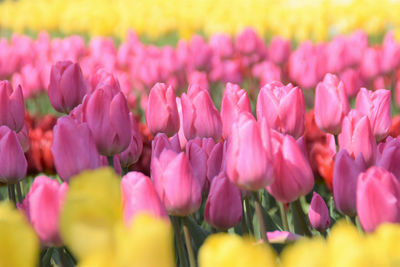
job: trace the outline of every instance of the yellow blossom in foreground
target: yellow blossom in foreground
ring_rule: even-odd
[[[293,244],[287,246],[284,250],[281,255],[281,261],[283,267],[290,267],[294,266],[301,267],[312,267],[327,266],[327,253],[326,244],[325,240],[320,237],[311,239],[305,238],[299,240]]]
[[[9,267],[24,267],[37,266],[39,254],[39,240],[34,231],[22,213],[14,208],[13,208],[11,204],[7,202],[2,202],[0,205],[0,266]]]

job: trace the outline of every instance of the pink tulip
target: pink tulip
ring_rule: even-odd
[[[396,138],[392,138],[390,136],[386,138],[385,142],[380,143],[378,146],[378,152],[376,162],[376,166],[381,167],[392,173],[399,179],[400,179],[400,164],[398,164],[400,160],[400,140]]]
[[[186,144],[186,154],[191,166],[193,173],[194,177],[198,180],[202,189],[204,189],[207,184],[206,185],[207,166],[207,162],[208,156],[201,146],[200,146],[191,140]]]
[[[148,128],[150,132],[154,135],[161,132],[171,136],[178,132],[179,128],[179,116],[176,103],[176,97],[174,91],[172,87],[161,83],[158,83],[151,89],[149,97],[145,115]]]
[[[183,121],[183,128],[186,139],[192,139],[196,137],[211,137],[217,141],[221,137],[222,131],[222,124],[220,114],[214,105],[208,92],[202,89],[197,85],[191,85],[188,90],[188,94],[182,94],[181,98]]]
[[[279,231],[278,230],[271,232],[267,232],[266,237],[267,235],[268,242],[272,244],[282,244],[295,241],[301,238],[302,236],[289,232],[285,231]]]
[[[57,180],[52,179],[46,176],[39,176],[34,179],[32,186],[23,202],[22,206],[26,213],[28,218],[39,237],[44,244],[48,246],[60,246],[62,243],[59,231],[59,220],[61,212],[68,189],[68,183],[59,184]]]
[[[229,83],[227,83],[225,89],[222,99],[221,104],[221,116],[223,128],[222,131],[222,136],[227,139],[231,132],[232,125],[234,121],[238,116],[240,112],[244,111],[251,112],[251,107],[249,99],[247,94],[245,90],[241,89],[238,85]]]
[[[211,186],[212,181],[221,171],[225,171],[226,167],[225,161],[226,151],[226,144],[228,143],[224,142],[226,143],[219,143],[215,144],[215,145],[209,154],[207,162],[207,184],[205,188],[206,191],[208,191],[210,184]]]
[[[303,88],[310,88],[316,85],[318,81],[319,77],[318,72],[318,58],[317,54],[318,48],[310,42],[304,42],[290,55],[289,62],[289,72],[290,80],[298,84]]]
[[[211,185],[210,191],[207,199],[204,213],[204,217],[207,223],[216,228],[221,229],[228,229],[237,225],[240,221],[242,217],[242,204],[241,193],[239,189],[233,184],[229,180],[224,172],[222,172],[216,177],[215,177]]]
[[[194,71],[188,75],[188,84],[197,84],[202,88],[208,91],[209,91],[210,88],[208,79],[207,74],[206,72]]]
[[[210,45],[214,52],[221,58],[229,58],[233,56],[234,50],[233,44],[231,36],[230,36],[226,34],[216,34],[210,37]]]
[[[333,196],[336,209],[342,213],[349,216],[354,216],[356,213],[356,191],[359,174],[366,170],[365,162],[361,154],[359,154],[355,161],[348,153],[344,148],[336,154],[334,167],[333,180]]]
[[[23,128],[25,119],[25,112],[24,99],[21,86],[18,86],[14,92],[11,85],[8,81],[4,80],[5,81],[0,81],[0,125],[4,125],[17,132],[18,132]]]
[[[168,215],[166,210],[159,197],[150,178],[139,172],[129,172],[122,178],[121,183],[122,202],[124,219],[125,223],[129,225],[132,220],[134,216],[140,213],[147,213],[153,216],[168,219]]]
[[[129,112],[131,126],[132,134],[132,138],[128,148],[119,154],[119,159],[122,167],[127,168],[136,162],[139,158],[142,152],[143,148],[143,143],[140,131],[139,130],[137,123],[133,114]]]
[[[342,121],[343,119],[349,111],[350,107],[344,90],[344,86],[342,82],[334,75],[328,73],[325,76],[324,80],[317,85],[315,99],[315,118],[317,126],[323,131],[329,133],[336,135],[336,134],[340,133]]]
[[[62,113],[68,113],[75,107],[81,103],[83,98],[86,93],[86,87],[84,79],[82,73],[81,69],[78,63],[73,63],[70,61],[60,61],[52,66],[50,77],[50,82],[48,88],[48,92],[50,101],[54,109]]]
[[[360,68],[361,74],[364,79],[368,79],[370,80],[379,75],[381,71],[382,66],[382,55],[381,51],[377,49],[372,47],[368,47],[364,52],[362,58],[361,57]]]
[[[309,221],[311,226],[315,229],[321,232],[325,231],[329,226],[330,224],[330,219],[328,207],[327,207],[325,202],[321,196],[318,193],[314,192],[313,195],[309,209],[308,214]]]
[[[114,95],[115,95],[122,90],[121,89],[118,79],[116,79],[113,75],[103,68],[99,68],[91,77],[90,82],[91,89],[90,87],[90,93],[94,92],[96,88],[101,87],[107,86],[110,88]]]
[[[360,175],[357,185],[357,213],[360,220],[361,224],[365,231],[370,232],[374,230],[378,225],[385,222],[400,223],[400,183],[390,172],[378,167],[372,167]]]
[[[272,62],[276,64],[280,65],[286,62],[288,59],[290,55],[291,50],[291,46],[290,41],[282,39],[283,38],[277,37],[273,37],[270,43],[269,50],[269,57]]]
[[[340,78],[343,82],[346,94],[347,97],[350,98],[356,96],[362,86],[362,80],[359,71],[349,68],[344,71],[340,74]]]
[[[285,86],[279,82],[273,82],[266,85],[260,90],[257,101],[257,116],[258,120],[265,116],[270,127],[283,133],[290,134],[296,139],[303,135],[305,127],[305,105],[303,93],[300,88],[294,87],[290,84]]]
[[[362,87],[360,91],[357,95],[356,102],[356,109],[362,114],[368,116],[371,124],[371,128],[375,138],[379,141],[383,140],[387,135],[391,125],[391,117],[390,108],[391,94],[389,90],[381,89],[373,92]]]
[[[395,40],[395,35],[393,31],[389,31],[385,36],[382,45],[382,71],[385,72],[389,72],[396,69],[399,66],[400,62],[400,47],[399,43]]]
[[[53,143],[51,149],[54,158],[54,162],[57,172],[62,180],[69,181],[72,176],[78,174],[84,170],[97,168],[101,166],[100,156],[96,148],[94,140],[90,131],[86,123],[79,123],[67,116],[59,118],[53,130]]]

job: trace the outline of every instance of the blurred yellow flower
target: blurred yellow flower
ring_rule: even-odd
[[[325,240],[319,237],[311,239],[305,238],[299,240],[293,244],[287,246],[284,250],[281,255],[281,261],[283,267],[289,267],[293,266],[302,267],[312,267],[327,266],[328,261],[327,256],[327,246]]]

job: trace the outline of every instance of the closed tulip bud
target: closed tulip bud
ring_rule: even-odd
[[[139,172],[129,172],[122,178],[121,183],[121,187],[122,201],[124,220],[128,226],[136,214],[147,213],[155,217],[168,218],[167,212],[158,195],[150,178]]]
[[[222,136],[227,139],[231,132],[232,125],[234,121],[238,116],[240,112],[244,111],[251,112],[251,107],[249,99],[247,94],[245,90],[241,89],[238,85],[229,83],[227,83],[225,89],[222,99],[221,104],[221,116],[223,128],[222,131]]]
[[[376,166],[381,167],[392,173],[399,179],[400,179],[400,166],[398,163],[400,160],[400,140],[396,138],[392,138],[393,137],[388,136],[383,144],[383,142],[378,145],[378,152],[376,162]]]
[[[361,154],[359,154],[355,161],[348,153],[345,149],[341,149],[338,153],[335,158],[333,178],[333,196],[336,209],[345,215],[352,216],[356,215],[356,195],[357,183],[359,174],[366,170],[365,162]]]
[[[217,141],[221,137],[222,131],[222,124],[220,115],[213,102],[209,94],[206,90],[202,90],[198,85],[191,85],[188,90],[188,94],[182,94],[181,98],[183,121],[183,126],[185,137],[188,139],[192,139],[196,137],[211,137]]]
[[[177,107],[176,102],[176,98],[175,93],[172,87],[161,83],[158,83],[151,89],[145,114],[147,125],[150,131],[154,136],[158,133],[164,133],[168,136],[171,136],[178,132],[179,128],[179,116]]]
[[[21,146],[18,140],[17,135],[14,131],[5,126],[1,126],[0,129],[1,136],[0,137],[0,182],[8,184],[12,184],[16,183],[25,178],[27,170],[27,161]]]
[[[228,229],[237,225],[240,221],[242,217],[242,206],[241,193],[239,189],[233,184],[229,180],[224,172],[221,172],[218,176],[213,179],[208,197],[206,203],[204,214],[205,219],[207,223],[216,228],[221,229]]]
[[[129,110],[126,99],[122,92],[113,95],[111,91],[101,87],[101,88],[98,87],[93,94],[90,95],[84,110],[85,118],[94,138],[99,153],[106,156],[112,156],[125,150],[130,144],[132,136],[129,114]]]
[[[389,90],[381,89],[373,92],[365,88],[361,88],[356,98],[356,108],[362,115],[367,115],[370,121],[372,131],[377,141],[383,140],[387,135],[391,125],[391,114],[390,109],[391,103],[391,94]]]
[[[318,193],[314,192],[313,195],[309,209],[308,214],[309,221],[311,226],[315,229],[321,232],[325,231],[329,226],[330,224],[330,220],[328,207],[323,199]]]
[[[103,68],[100,68],[91,76],[90,83],[91,86],[90,93],[92,93],[99,87],[107,86],[113,93],[113,95],[114,95],[121,91],[119,81],[112,74],[108,72]]]
[[[363,116],[356,110],[352,110],[343,120],[342,132],[338,135],[339,145],[340,149],[346,149],[353,158],[356,158],[361,153],[368,167],[375,162],[376,152],[376,142],[372,132],[369,120],[367,116]]]
[[[328,133],[335,134],[340,134],[342,121],[350,109],[347,97],[345,92],[343,83],[334,75],[327,73],[323,81],[318,84],[316,88],[315,103],[315,117],[316,123],[321,130]]]
[[[19,86],[13,91],[11,84],[7,81],[0,81],[0,125],[4,125],[17,132],[18,132],[23,128],[25,119],[25,112],[24,99],[21,86]]]
[[[268,147],[264,145],[262,137],[263,136],[261,127],[254,118],[251,113],[243,112],[232,126],[232,132],[228,147],[226,162],[227,166],[227,173],[230,180],[241,189],[246,190],[257,191],[272,183],[273,182],[272,167],[272,159],[269,157],[267,149]]]
[[[259,121],[262,116],[266,118],[270,127],[283,133],[290,134],[296,139],[303,135],[305,127],[305,105],[303,93],[300,88],[294,87],[290,84],[285,86],[279,82],[273,82],[265,85],[260,91],[257,101],[257,117]]]
[[[143,148],[143,143],[141,135],[136,121],[134,115],[131,113],[129,114],[130,118],[132,134],[132,138],[128,148],[119,154],[119,159],[122,167],[127,168],[136,162],[139,158],[142,152]]]
[[[282,135],[277,132],[274,132],[272,138],[272,145],[274,153],[273,155],[274,161],[274,171],[275,181],[265,189],[278,201],[284,203],[288,203],[293,201],[304,195],[308,194],[312,190],[314,183],[314,177],[310,166],[307,160],[293,137],[289,135]]]
[[[26,213],[30,222],[43,243],[48,246],[60,246],[62,243],[59,231],[59,219],[68,188],[68,183],[59,184],[57,180],[52,179],[46,176],[39,176],[34,179],[32,186],[23,202],[22,207]]]
[[[80,104],[87,91],[85,81],[80,67],[78,63],[73,63],[70,61],[60,61],[52,66],[50,77],[50,82],[48,88],[48,93],[50,102],[54,109],[62,113],[68,113],[75,107]]]
[[[78,174],[84,170],[97,168],[101,166],[100,156],[96,148],[94,140],[90,131],[86,123],[79,123],[67,116],[59,118],[53,130],[53,143],[51,149],[54,158],[54,162],[57,172],[62,180],[69,181],[71,177]]]
[[[364,231],[371,232],[379,225],[385,222],[400,223],[400,182],[390,172],[378,167],[372,167],[360,175],[357,186],[357,213]]]

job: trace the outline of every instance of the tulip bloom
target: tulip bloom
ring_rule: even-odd
[[[70,61],[60,61],[52,66],[50,77],[50,81],[48,89],[48,93],[50,101],[54,109],[62,113],[68,113],[75,107],[80,104],[87,91],[85,81],[80,67],[78,63],[73,63]]]
[[[380,224],[385,222],[400,223],[400,182],[390,172],[378,167],[372,167],[360,175],[357,185],[357,213],[361,224],[364,230],[368,232],[372,231]]]
[[[93,93],[97,87],[101,87],[106,86],[112,91],[114,95],[121,91],[119,81],[112,74],[108,72],[103,68],[99,68],[91,77],[90,82],[91,88],[90,93]]]
[[[141,135],[136,121],[134,116],[131,112],[129,115],[130,116],[130,120],[132,133],[132,138],[128,148],[119,154],[119,158],[121,165],[121,166],[126,168],[130,166],[136,162],[139,158],[142,152],[143,148],[143,143]]]
[[[290,134],[296,139],[303,135],[305,127],[305,105],[303,93],[300,88],[294,87],[290,84],[285,86],[279,82],[274,82],[267,84],[260,90],[257,101],[257,119],[261,121],[261,117],[265,117],[267,120],[270,127],[283,133]]]
[[[291,50],[291,46],[290,41],[281,38],[277,36],[276,36],[274,37],[273,37],[270,43],[269,49],[269,53],[268,55],[271,61],[276,64],[280,65],[285,63],[288,59],[290,55]]]
[[[221,174],[214,178],[210,188],[210,191],[206,203],[204,214],[205,219],[207,223],[218,229],[228,229],[237,225],[240,221],[242,217],[242,204],[241,193],[239,189],[233,184],[229,180],[224,172],[221,172]]]
[[[186,154],[190,163],[193,173],[193,174],[199,182],[203,190],[206,184],[207,166],[207,162],[208,156],[204,150],[196,143],[191,140],[186,144]]]
[[[315,119],[318,126],[322,131],[333,134],[339,134],[341,130],[342,122],[343,119],[349,111],[350,107],[345,92],[343,83],[334,75],[328,73],[325,76],[323,81],[318,84],[316,88],[315,101]]]
[[[58,246],[62,244],[61,238],[59,232],[59,219],[65,198],[68,188],[68,184],[64,182],[64,183],[60,185],[57,180],[52,179],[46,176],[37,176],[35,179],[26,197],[23,202],[22,206],[36,232],[44,244],[50,246]]]
[[[145,114],[147,125],[150,132],[154,135],[161,132],[166,134],[167,136],[171,136],[178,132],[179,128],[179,116],[177,107],[176,102],[176,98],[175,93],[172,87],[161,83],[158,83],[151,89]]]
[[[21,86],[18,86],[16,90],[13,91],[11,84],[6,80],[4,81],[0,81],[0,125],[4,125],[17,132],[18,132],[23,128],[25,120],[25,112],[24,99]]]
[[[376,166],[382,167],[383,168],[392,173],[399,179],[400,179],[400,166],[398,163],[400,160],[400,140],[396,138],[392,138],[393,137],[388,136],[383,144],[383,142],[378,145],[378,153],[376,161]]]
[[[387,135],[391,125],[391,115],[390,108],[391,94],[389,90],[381,89],[374,91],[367,90],[366,88],[361,88],[356,98],[356,109],[362,114],[368,116],[371,124],[371,128],[375,138],[379,141],[383,140]]]
[[[313,228],[321,232],[325,231],[329,226],[330,224],[330,220],[328,207],[327,207],[325,202],[321,196],[318,193],[314,192],[313,195],[308,213],[309,222]]]
[[[91,133],[86,123],[79,123],[67,116],[59,118],[53,130],[54,137],[53,138],[53,143],[51,149],[53,156],[56,169],[62,180],[67,181],[73,176],[87,169],[94,169],[101,166],[100,156],[97,150]]]

